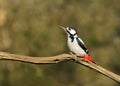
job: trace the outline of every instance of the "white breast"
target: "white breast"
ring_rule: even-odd
[[[86,53],[78,44],[75,38],[73,42],[71,42],[71,40],[68,36],[68,41],[67,41],[69,49],[73,52],[78,56],[82,56],[86,55]]]

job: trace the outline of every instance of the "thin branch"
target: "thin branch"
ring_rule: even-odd
[[[73,59],[71,55],[67,54],[63,54],[55,56],[45,57],[37,57],[25,56],[21,55],[11,54],[3,52],[0,52],[0,59],[3,60],[11,60],[24,62],[36,64],[45,64],[58,63],[66,60],[70,60]]]
[[[44,57],[34,57],[19,55],[6,53],[4,52],[0,52],[0,59],[3,60],[10,60],[24,62],[36,64],[51,64],[52,63],[53,64],[65,61],[71,61],[81,64],[94,70],[110,78],[119,83],[120,83],[120,76],[112,72],[111,72],[104,68],[96,64],[89,62],[87,62],[78,58],[76,62],[73,58],[74,56],[73,55],[65,54],[61,54],[56,56]]]

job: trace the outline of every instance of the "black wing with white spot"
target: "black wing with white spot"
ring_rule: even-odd
[[[79,46],[88,54],[89,52],[84,43],[81,39],[77,37],[76,39]]]

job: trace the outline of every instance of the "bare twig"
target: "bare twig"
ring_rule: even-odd
[[[76,62],[73,58],[74,56],[73,55],[65,54],[61,54],[56,56],[46,57],[35,57],[25,56],[13,54],[6,53],[4,52],[0,52],[0,59],[3,60],[11,60],[24,62],[36,64],[45,64],[58,63],[64,61],[72,61],[78,63],[79,63],[94,70],[112,79],[119,83],[120,83],[120,76],[114,73],[109,71],[102,67],[96,64],[89,62],[87,62],[78,58]]]

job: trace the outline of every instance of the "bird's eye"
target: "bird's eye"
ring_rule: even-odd
[[[71,30],[70,26],[68,29]]]

